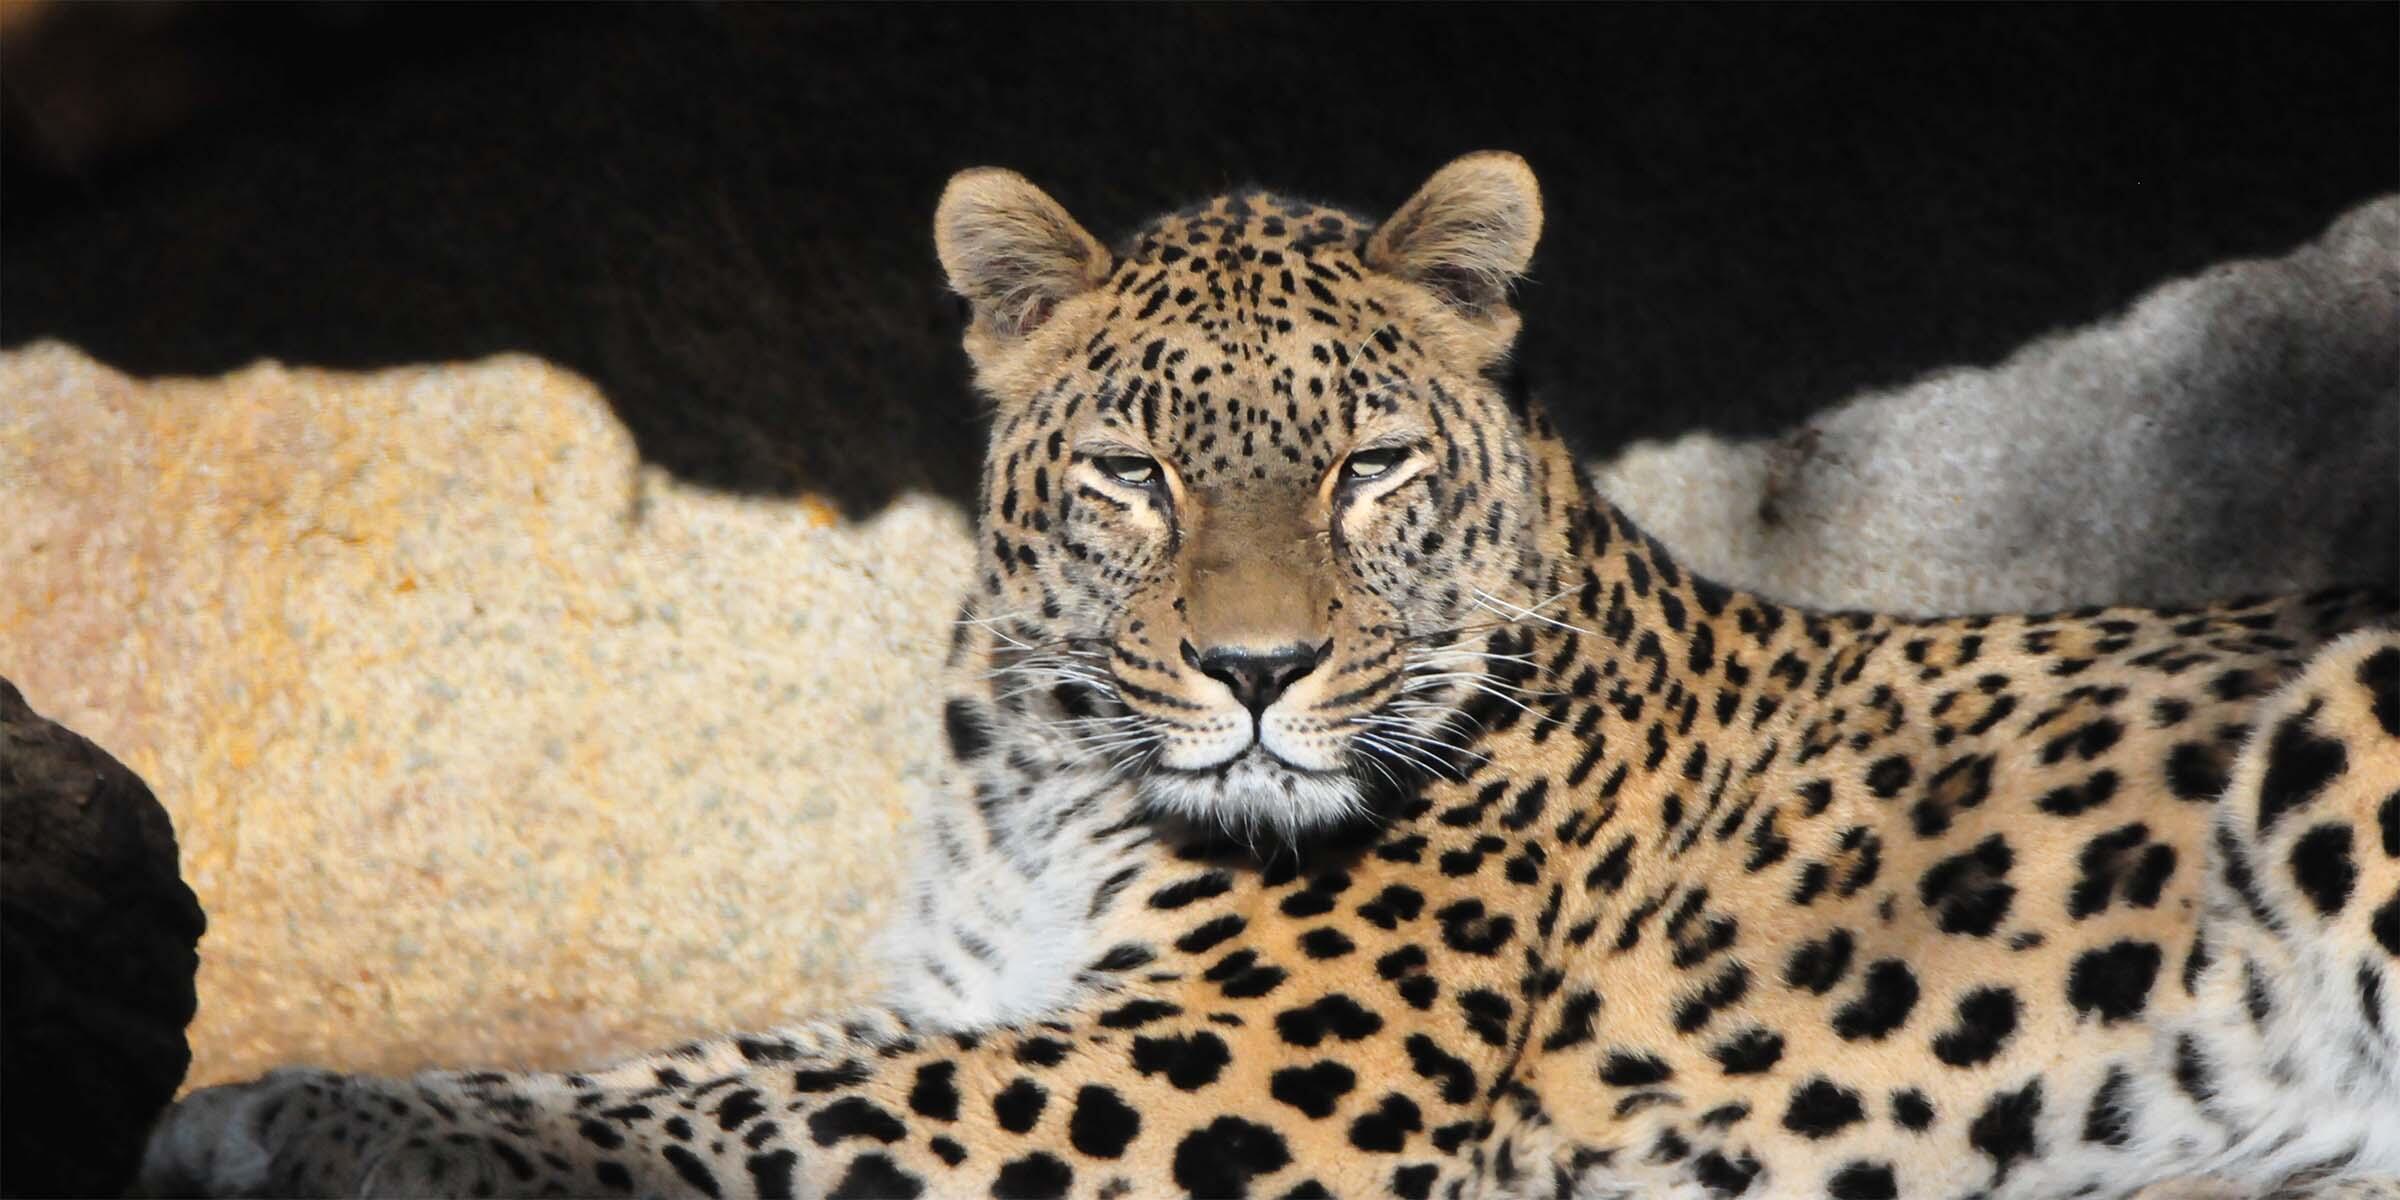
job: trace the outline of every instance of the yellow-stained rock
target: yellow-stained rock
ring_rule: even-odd
[[[208,910],[190,1086],[242,1078],[290,1062],[393,1073],[432,1065],[573,1066],[728,1027],[761,1027],[857,999],[869,984],[867,942],[900,864],[908,796],[938,773],[940,739],[928,691],[968,560],[964,519],[948,504],[913,496],[853,523],[822,502],[741,499],[680,484],[640,465],[630,440],[587,381],[528,357],[357,374],[259,365],[219,379],[134,381],[55,343],[0,355],[0,668],[37,708],[106,747],[147,779],[176,820],[186,877]]]

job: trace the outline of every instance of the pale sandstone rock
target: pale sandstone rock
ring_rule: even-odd
[[[820,503],[742,500],[678,484],[642,467],[603,400],[581,379],[528,358],[354,374],[260,365],[217,380],[132,381],[61,345],[0,355],[0,664],[35,706],[115,751],[152,785],[180,831],[185,875],[209,912],[189,1087],[246,1077],[291,1061],[391,1073],[434,1064],[575,1065],[727,1026],[765,1026],[856,997],[869,979],[865,946],[899,861],[909,793],[940,768],[936,708],[926,691],[969,560],[959,513],[916,496],[851,525]]]

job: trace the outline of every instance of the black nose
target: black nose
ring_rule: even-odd
[[[1277,700],[1292,684],[1312,671],[1319,663],[1322,649],[1293,646],[1263,652],[1240,648],[1221,647],[1195,654],[1186,642],[1184,657],[1205,675],[1228,685],[1238,701],[1256,716]]]

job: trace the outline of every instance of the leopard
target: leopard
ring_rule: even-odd
[[[991,167],[955,175],[936,206],[934,250],[965,311],[964,350],[990,417],[971,590],[952,636],[940,700],[952,774],[923,817],[884,1003],[829,1019],[696,1042],[589,1071],[454,1070],[387,1079],[296,1067],[186,1096],[153,1131],[142,1169],[147,1194],[878,1197],[2022,1197],[2375,1192],[2400,1177],[2400,604],[2382,587],[2194,606],[1928,618],[1805,611],[1692,573],[1594,487],[1512,357],[1544,205],[1530,166],[1497,150],[1452,161],[1382,220],[1256,188],[1233,189],[1104,244],[1024,176]]]

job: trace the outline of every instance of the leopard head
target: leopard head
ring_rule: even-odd
[[[1507,698],[1508,642],[1486,636],[1539,603],[1560,515],[1545,500],[1547,461],[1531,447],[1527,410],[1501,382],[1519,322],[1507,295],[1532,256],[1542,217],[1535,177],[1518,156],[1483,152],[1445,166],[1383,223],[1259,192],[1229,194],[1149,224],[1113,253],[1028,180],[1002,169],[974,169],[953,177],[938,206],[935,243],[950,281],[972,310],[965,341],[978,388],[995,408],[980,511],[984,622],[996,635],[994,692],[1065,754],[1132,775],[1154,809],[1239,830],[1304,833],[1358,814],[1380,780],[1441,767],[1464,740],[1460,722],[1475,697]]]

